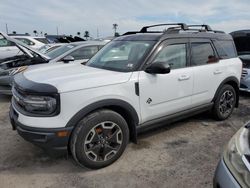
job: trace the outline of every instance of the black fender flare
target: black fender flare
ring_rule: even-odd
[[[216,92],[212,101],[213,102],[215,101],[221,89],[225,84],[229,84],[233,86],[235,90],[236,94],[236,102],[235,107],[238,107],[239,105],[239,86],[240,84],[237,78],[233,76],[231,76],[222,81],[218,88],[217,88]],[[234,83],[234,85],[231,84]],[[236,86],[238,87],[235,87]]]
[[[116,111],[116,107],[118,109],[122,109],[127,114],[128,118],[128,119],[125,118],[128,124],[130,132],[130,139],[135,143],[137,143],[137,133],[136,128],[139,122],[139,118],[137,113],[133,106],[127,102],[124,101],[119,99],[107,99],[99,101],[86,106],[79,111],[70,119],[66,125],[66,127],[75,127],[80,120],[92,112],[96,110],[104,108],[109,109]],[[122,114],[121,114],[122,116],[124,115]]]

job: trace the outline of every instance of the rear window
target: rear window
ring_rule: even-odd
[[[192,66],[197,66],[215,62],[215,55],[212,47],[210,43],[205,42],[203,43],[192,43],[191,45],[192,53],[191,58],[191,62]]]
[[[217,40],[213,42],[215,43],[214,44],[218,53],[219,57],[223,59],[232,58],[236,57],[237,55],[233,41],[227,41]]]

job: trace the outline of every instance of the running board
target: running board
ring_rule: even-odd
[[[155,119],[151,120],[137,126],[137,133],[139,133],[155,128],[160,127],[164,125],[172,123],[188,117],[193,116],[200,113],[210,110],[213,106],[214,103],[211,103],[203,105],[197,107],[186,110],[169,115]]]

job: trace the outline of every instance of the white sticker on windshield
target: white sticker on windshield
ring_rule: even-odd
[[[127,66],[128,68],[132,68],[133,66],[133,64],[128,64]]]

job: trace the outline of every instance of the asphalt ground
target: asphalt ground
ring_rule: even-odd
[[[77,166],[71,157],[53,158],[47,155],[44,151],[21,138],[11,127],[8,116],[10,101],[10,97],[0,96],[0,187],[36,188],[43,187],[61,188],[66,187],[103,187],[108,188],[127,187],[136,187],[141,188],[154,187],[180,188],[184,187],[201,188],[212,187],[212,181],[215,169],[220,158],[224,147],[235,132],[250,119],[250,95],[242,93],[240,99],[240,107],[234,111],[233,115],[227,121],[215,121],[209,113],[202,114],[153,130],[140,134],[137,145],[130,143],[124,153],[119,160],[110,166],[99,170],[91,170]]]

